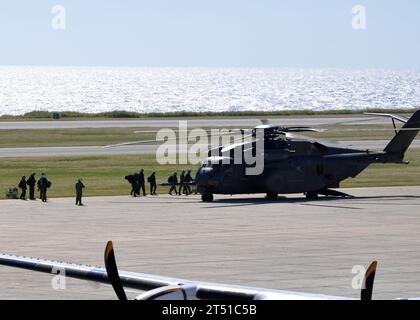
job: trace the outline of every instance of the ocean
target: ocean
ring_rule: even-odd
[[[152,112],[205,111],[269,111],[310,109],[315,110],[330,110],[380,108],[414,108],[420,106],[420,72],[415,70],[364,70],[342,69],[210,68],[154,68],[120,67],[59,67],[1,66],[0,71],[0,114],[20,115],[35,110],[58,111],[100,112],[122,110],[148,113]]]

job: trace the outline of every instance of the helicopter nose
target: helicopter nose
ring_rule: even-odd
[[[201,167],[197,173],[196,177],[196,181],[198,184],[202,184],[210,177],[213,170],[210,168],[202,167],[202,169]]]
[[[214,171],[213,168],[205,167],[202,168],[201,167],[197,173],[196,178],[197,186],[202,187],[206,187],[215,186],[215,182],[214,179],[212,179]]]
[[[210,176],[213,172],[214,171],[213,168],[208,167],[204,167],[200,169],[200,173],[205,176]]]

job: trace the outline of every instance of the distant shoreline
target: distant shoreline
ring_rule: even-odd
[[[366,112],[397,113],[410,114],[417,110],[416,108],[408,109],[387,109],[371,108],[373,109],[345,110],[326,110],[322,111],[304,110],[265,111],[236,111],[214,112],[172,112],[156,113],[158,112],[144,113],[132,112],[119,110],[108,112],[90,113],[67,111],[58,112],[42,111],[34,111],[26,113],[22,115],[4,115],[0,116],[0,121],[15,120],[72,120],[77,119],[81,120],[86,119],[92,120],[99,119],[107,119],[112,120],[125,119],[142,119],[165,118],[189,118],[193,117],[210,118],[248,117],[257,116],[257,117],[268,116],[272,117],[291,116],[323,116],[346,115],[361,115]]]

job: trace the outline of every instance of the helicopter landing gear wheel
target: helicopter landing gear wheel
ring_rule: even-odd
[[[212,193],[206,192],[204,192],[201,197],[202,201],[205,202],[212,202],[214,198]]]
[[[278,193],[274,193],[270,192],[266,194],[266,199],[269,200],[274,200],[278,199]]]
[[[318,193],[314,192],[307,192],[306,195],[306,199],[309,200],[317,200],[318,198]]]

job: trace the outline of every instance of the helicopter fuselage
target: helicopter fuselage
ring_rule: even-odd
[[[268,149],[264,149],[264,171],[258,175],[246,175],[246,164],[223,164],[221,160],[226,159],[229,155],[207,161],[197,172],[196,181],[198,191],[203,194],[240,194],[263,193],[270,195],[298,193],[309,193],[332,188],[340,187],[340,182],[350,177],[355,177],[373,162],[396,162],[400,163],[402,159],[391,159],[389,155],[383,152],[374,152],[344,148],[328,147],[319,143],[304,140],[300,141],[291,140],[286,142],[288,147]]]

